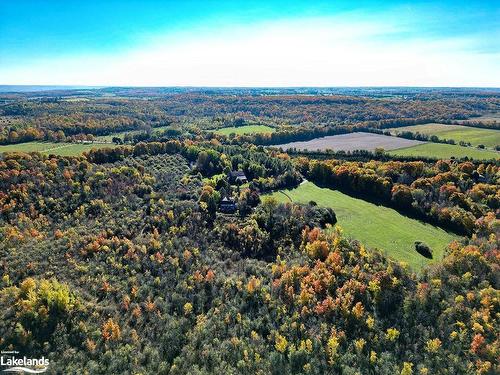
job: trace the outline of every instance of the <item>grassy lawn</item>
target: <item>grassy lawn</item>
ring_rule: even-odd
[[[248,126],[232,127],[228,127],[219,129],[215,131],[215,133],[228,136],[233,133],[239,135],[255,133],[268,133],[275,132],[275,129],[271,127],[263,125],[246,125]]]
[[[457,143],[460,141],[470,142],[471,144],[476,146],[482,144],[489,148],[493,148],[497,145],[500,145],[500,130],[476,128],[458,125],[449,125],[434,123],[425,124],[389,129],[393,135],[403,131],[410,131],[414,133],[419,132],[417,133],[428,135],[435,135],[443,139],[454,139]]]
[[[454,145],[435,143],[426,143],[420,145],[388,151],[388,154],[402,156],[410,156],[429,157],[441,159],[450,159],[451,157],[460,158],[467,157],[479,160],[500,159],[500,153],[489,150],[482,150],[471,147],[463,147],[458,145]]]
[[[428,263],[441,259],[448,243],[459,237],[434,226],[404,216],[392,209],[370,203],[363,200],[354,198],[335,190],[321,188],[310,182],[306,182],[295,189],[284,191],[294,202],[306,203],[313,199],[318,205],[331,207],[335,211],[338,223],[343,229],[346,236],[359,240],[368,247],[377,248],[383,251],[395,260],[407,262],[414,270],[418,270]],[[433,251],[434,259],[430,260],[415,252],[414,241],[422,241],[429,245]],[[276,192],[271,195],[281,202],[286,202],[290,199],[281,192]]]
[[[0,153],[5,152],[39,152],[47,154],[52,154],[66,156],[72,156],[79,155],[94,148],[115,147],[113,144],[88,144],[66,143],[40,142],[30,142],[11,145],[0,145]]]

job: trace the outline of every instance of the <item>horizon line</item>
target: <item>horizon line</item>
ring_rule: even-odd
[[[113,88],[181,88],[210,89],[216,88],[227,89],[322,89],[345,88],[406,88],[429,89],[500,89],[500,86],[454,86],[448,85],[444,86],[392,85],[335,85],[315,86],[303,85],[281,86],[266,86],[258,85],[254,86],[248,85],[243,86],[221,85],[220,86],[216,85],[100,85],[58,84],[0,84],[0,87],[34,87],[41,88],[45,87],[70,88],[88,88],[92,89]]]

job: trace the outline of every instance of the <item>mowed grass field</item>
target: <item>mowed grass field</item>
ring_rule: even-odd
[[[425,157],[441,159],[450,159],[451,157],[460,158],[466,157],[479,160],[500,159],[500,153],[490,150],[483,150],[472,147],[465,147],[457,145],[453,145],[437,143],[425,143],[419,145],[387,151],[390,155],[406,156]]]
[[[215,131],[215,133],[228,136],[233,133],[237,135],[249,134],[258,133],[270,133],[275,132],[274,128],[264,125],[245,125],[247,126],[233,127],[228,127],[219,129]]]
[[[468,142],[476,146],[481,144],[487,147],[492,148],[500,144],[500,130],[476,128],[458,125],[450,125],[435,123],[426,124],[395,128],[390,128],[391,134],[397,134],[404,131],[408,131],[428,135],[435,135],[443,139],[454,139],[457,143],[461,141]]]
[[[89,144],[67,143],[39,142],[28,142],[26,143],[7,145],[0,145],[0,153],[7,152],[39,152],[47,154],[51,154],[65,156],[74,156],[79,155],[94,148],[117,147],[113,144]]]
[[[459,237],[434,226],[404,216],[392,209],[370,203],[363,200],[351,197],[338,191],[320,187],[310,182],[305,182],[295,189],[291,190],[285,190],[286,195],[281,192],[275,192],[271,196],[282,202],[290,201],[289,196],[294,202],[307,203],[312,200],[321,206],[331,207],[335,211],[339,225],[343,229],[346,236],[360,241],[366,246],[373,248],[378,248],[397,261],[402,261],[407,263],[416,271],[431,262],[441,259],[448,244]],[[415,251],[414,241],[422,241],[429,245],[433,251],[433,259],[429,260]]]

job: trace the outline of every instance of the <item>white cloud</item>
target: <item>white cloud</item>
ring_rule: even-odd
[[[186,34],[168,35],[119,54],[63,57],[34,61],[29,64],[12,67],[0,67],[0,84],[45,84],[179,86],[387,86],[391,85],[426,86],[500,86],[500,53],[472,53],[470,47],[474,45],[474,40],[460,39],[420,40],[413,38],[397,38],[398,32],[405,31],[400,24],[369,21],[346,22],[336,18],[318,18],[314,19],[259,24],[249,27],[237,27],[220,29],[216,31],[199,30]]]

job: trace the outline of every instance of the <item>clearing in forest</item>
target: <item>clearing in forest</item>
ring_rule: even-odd
[[[135,135],[147,132],[147,129],[137,129],[135,130],[131,130],[118,132],[96,137],[98,141],[104,141],[111,142],[114,137],[118,137],[122,138],[127,134],[131,135]],[[168,125],[165,126],[158,127],[154,128],[151,128],[150,131],[153,134],[157,134],[161,132],[172,128]]]
[[[428,135],[434,135],[442,139],[451,139],[458,143],[461,141],[468,142],[475,146],[481,145],[492,148],[500,144],[500,130],[479,128],[459,125],[451,125],[435,123],[426,124],[386,129],[394,135],[406,131]]]
[[[25,143],[7,145],[0,145],[0,153],[7,152],[38,152],[46,154],[51,154],[65,156],[77,156],[94,148],[117,147],[113,144],[100,144],[96,143],[92,144],[72,143],[38,142],[27,142]]]
[[[291,200],[298,203],[307,203],[312,200],[321,206],[331,207],[335,211],[339,225],[343,229],[346,236],[358,240],[365,245],[372,248],[378,248],[397,261],[402,261],[408,263],[412,269],[417,270],[430,263],[441,259],[448,244],[452,241],[460,237],[434,226],[402,215],[393,209],[373,204],[361,199],[354,198],[339,191],[326,188],[321,188],[311,182],[306,182],[294,189],[281,192],[275,192],[271,196],[282,202],[287,202]],[[421,241],[429,245],[433,252],[433,260],[427,259],[415,251],[415,241]]]
[[[215,133],[228,136],[233,133],[237,135],[249,134],[262,133],[270,133],[275,132],[274,128],[264,125],[247,125],[245,126],[233,127],[229,127],[221,128],[215,131]]]
[[[484,150],[471,147],[463,147],[463,146],[429,142],[420,145],[388,151],[392,155],[403,156],[424,157],[440,159],[449,159],[453,157],[458,159],[466,157],[478,160],[483,160],[500,159],[500,153],[490,150]]]
[[[273,146],[285,150],[292,149],[314,151],[324,151],[329,149],[335,151],[345,151],[364,150],[373,151],[378,148],[382,148],[385,150],[391,150],[399,148],[408,147],[423,144],[423,142],[378,134],[360,132],[351,133],[317,138],[307,141],[292,142]]]

